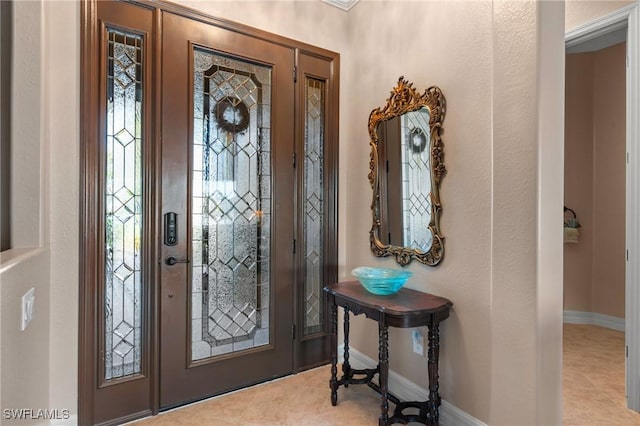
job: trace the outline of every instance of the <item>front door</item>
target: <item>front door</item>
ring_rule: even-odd
[[[326,363],[328,359],[327,315],[321,287],[337,280],[337,202],[339,57],[336,53],[205,15],[170,3],[84,0],[81,4],[82,27],[81,194],[79,413],[78,424],[118,424],[158,412],[162,410]]]
[[[166,408],[290,373],[293,369],[293,299],[294,259],[292,249],[294,234],[294,171],[291,161],[294,150],[294,50],[289,48],[165,12],[162,37],[161,170],[160,327],[160,408]]]

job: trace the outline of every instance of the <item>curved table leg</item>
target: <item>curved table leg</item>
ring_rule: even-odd
[[[351,377],[351,370],[349,358],[349,342],[350,322],[349,311],[345,306],[344,311],[344,359],[342,367],[344,386],[346,389],[349,385],[348,381]]]
[[[389,366],[388,347],[388,328],[382,319],[379,322],[379,380],[381,399],[381,414],[379,418],[379,426],[387,426],[389,419],[388,410],[389,406],[388,399],[388,370]]]
[[[337,391],[338,387],[337,374],[337,329],[338,307],[335,303],[333,296],[330,300],[330,334],[331,356],[331,377],[330,381],[331,399],[332,406],[337,406]]]
[[[439,423],[439,407],[441,404],[441,400],[439,394],[439,377],[438,373],[439,347],[439,321],[433,321],[428,332],[428,366],[429,388],[429,396],[427,417],[429,424],[438,425]]]

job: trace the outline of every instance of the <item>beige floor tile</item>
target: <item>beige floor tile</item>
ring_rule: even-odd
[[[136,426],[204,425],[217,426],[290,426],[376,425],[379,413],[379,397],[366,386],[350,386],[347,390],[341,387],[338,392],[338,406],[332,407],[330,403],[329,379],[330,371],[328,365],[316,369],[188,406],[136,422]],[[590,325],[564,324],[563,378],[564,426],[640,426],[640,414],[627,410],[624,392],[624,333]]]
[[[640,426],[640,415],[626,408],[625,387],[624,333],[592,325],[564,324],[563,381],[563,426]]]

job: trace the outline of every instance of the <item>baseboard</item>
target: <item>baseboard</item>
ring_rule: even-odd
[[[580,324],[590,324],[624,332],[625,330],[625,319],[592,312],[572,311],[565,310],[563,313],[563,320],[565,323]]]
[[[389,371],[389,390],[402,401],[419,401],[428,399],[428,391],[401,375],[393,371]],[[442,400],[440,411],[440,425],[447,426],[487,426],[486,424],[446,401]],[[378,362],[364,354],[350,347],[349,352],[350,363],[356,368],[375,368]],[[340,345],[338,349],[339,358],[339,362],[343,362],[344,345]]]
[[[73,426],[78,425],[78,419],[77,414],[73,414],[67,419],[56,419],[50,420],[49,425],[52,426]]]

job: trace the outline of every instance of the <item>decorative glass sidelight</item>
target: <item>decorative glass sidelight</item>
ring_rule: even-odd
[[[141,299],[142,295],[141,259],[143,203],[142,160],[142,101],[143,95],[142,70],[143,36],[108,28],[107,64],[106,146],[104,162],[105,207],[104,211],[105,229],[104,344],[105,381],[140,373],[142,349],[141,335],[142,327]]]
[[[222,55],[200,48],[194,48],[194,121],[191,201],[192,251],[193,255],[191,291],[192,335],[191,360],[199,360],[269,344],[270,272],[271,164],[270,143],[271,68]]]
[[[323,189],[323,157],[324,137],[325,81],[307,77],[305,81],[305,126],[304,157],[304,253],[305,277],[304,288],[305,294],[304,329],[305,335],[322,331],[324,322],[322,289],[323,277]]]
[[[404,246],[413,247],[425,252],[429,250],[432,244],[433,237],[430,228],[432,207],[431,202],[431,173],[429,141],[429,124],[430,116],[426,108],[404,114],[401,123],[402,196],[403,210],[403,236]]]

